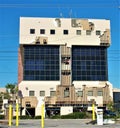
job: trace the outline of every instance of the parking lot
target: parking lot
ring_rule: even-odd
[[[120,128],[120,122],[118,121],[114,124],[99,125],[90,123],[92,121],[89,119],[45,119],[45,124],[44,128]],[[18,128],[41,128],[41,120],[21,120],[20,119]],[[0,128],[8,128],[8,125],[6,124],[0,124]],[[13,124],[10,128],[16,128],[15,124],[15,120],[14,119]]]

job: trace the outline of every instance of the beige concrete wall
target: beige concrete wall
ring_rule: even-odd
[[[26,107],[26,103],[28,103],[29,102],[32,108],[36,108],[38,103],[38,102],[37,98],[32,96],[33,97],[30,97],[26,96],[28,97],[23,97],[22,100],[22,107]]]
[[[48,38],[48,44],[55,44],[53,45],[60,44],[67,44],[67,46],[76,45],[100,45],[100,39],[98,35],[96,35],[96,30],[100,30],[102,35],[106,29],[110,29],[110,22],[109,20],[93,19],[89,19],[85,20],[80,19],[81,27],[72,27],[71,24],[71,19],[69,18],[61,18],[61,27],[56,27],[55,22],[55,18],[31,18],[21,17],[20,20],[20,44],[34,44],[35,40],[36,37],[41,36],[46,38],[47,36]],[[94,29],[91,31],[91,35],[86,35],[86,30],[90,29],[89,28],[89,24],[91,21],[94,25]],[[46,34],[42,35],[40,35],[40,29],[44,29],[46,30]],[[50,29],[55,29],[56,32],[55,35],[50,35]],[[69,34],[64,36],[63,31],[65,29],[69,30]],[[35,30],[35,34],[30,34],[30,28],[34,28]],[[81,30],[82,34],[80,35],[76,35],[76,30]]]
[[[19,85],[19,90],[22,90],[23,96],[29,96],[29,92],[30,90],[34,90],[35,92],[35,96],[39,98],[40,97],[39,93],[41,93],[39,92],[44,90],[45,91],[45,95],[48,96],[50,96],[50,91],[53,90],[51,91],[56,91],[56,86],[59,85],[60,85],[60,81],[47,81],[49,82],[45,81],[22,81]]]

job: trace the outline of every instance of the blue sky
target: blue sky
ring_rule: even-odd
[[[54,17],[75,18],[89,18],[96,19],[94,18],[101,19],[109,19],[111,22],[111,45],[108,49],[108,71],[109,80],[113,85],[113,87],[118,88],[120,88],[120,40],[119,36],[120,32],[120,0],[71,0],[67,1],[63,0],[14,0],[0,0],[0,87],[4,86],[8,83],[17,83],[18,62],[18,57],[19,37],[19,18],[22,17]]]

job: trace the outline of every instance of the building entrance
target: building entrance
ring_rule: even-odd
[[[35,108],[26,108],[26,115],[33,117],[35,116]]]

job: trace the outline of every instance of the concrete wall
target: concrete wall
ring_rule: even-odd
[[[60,81],[48,81],[50,82],[44,81],[22,81],[19,85],[19,90],[23,90],[22,91],[23,96],[29,96],[29,91],[30,91],[34,90],[35,92],[35,96],[39,98],[41,96],[39,94],[41,93],[39,92],[45,90],[45,96],[50,96],[50,91],[56,91],[56,86],[59,85],[60,85]]]
[[[109,20],[93,19],[85,19],[87,20],[81,19],[77,19],[74,24],[76,24],[76,26],[72,26],[73,22],[72,19],[68,18],[63,18],[59,19],[61,24],[60,27],[56,26],[56,18],[35,18],[27,17],[29,18],[23,17],[21,17],[20,20],[20,44],[34,44],[36,37],[41,36],[46,38],[47,36],[48,38],[48,44],[66,44],[69,46],[73,45],[75,42],[75,45],[100,45],[100,35],[96,35],[96,30],[100,30],[101,32],[101,36],[103,35],[105,31],[110,29],[110,22]],[[86,35],[86,30],[90,30],[90,23],[93,23],[94,25],[93,29],[91,31],[91,35]],[[50,33],[50,29],[55,29],[55,35],[51,35]],[[69,34],[68,35],[64,35],[63,32],[64,28],[65,30],[69,30]],[[30,29],[33,29],[31,28],[35,29],[35,34],[30,34]],[[45,34],[40,34],[40,29],[45,29]],[[76,30],[81,30],[81,35],[76,35]],[[110,42],[110,35],[106,34],[109,39]],[[78,25],[81,24],[80,26]],[[108,43],[110,43],[109,41]]]

